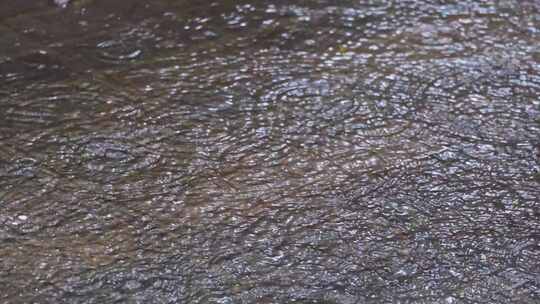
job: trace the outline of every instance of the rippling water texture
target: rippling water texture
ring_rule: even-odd
[[[540,4],[536,1],[197,1],[73,0],[64,8],[39,0],[0,2],[0,303],[324,303],[329,304],[390,303],[540,303]]]

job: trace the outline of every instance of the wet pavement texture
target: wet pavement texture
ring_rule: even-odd
[[[536,1],[198,1],[72,0],[64,9],[49,1],[3,1],[0,6],[0,303],[342,303],[540,303],[540,3]]]

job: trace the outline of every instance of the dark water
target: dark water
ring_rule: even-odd
[[[0,2],[0,303],[428,303],[540,303],[540,5],[538,1],[129,1],[73,0],[65,9],[38,0]]]

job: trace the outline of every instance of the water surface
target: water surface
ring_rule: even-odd
[[[540,303],[540,5],[535,1],[134,1],[72,0],[65,9],[46,1],[0,2],[0,262],[0,303]]]

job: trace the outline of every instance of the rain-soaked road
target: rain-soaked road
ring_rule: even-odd
[[[271,303],[352,304],[361,303],[540,303],[540,5],[539,1],[346,1],[198,1],[74,0],[63,9],[48,1],[0,1],[0,303],[198,303],[202,304]]]

